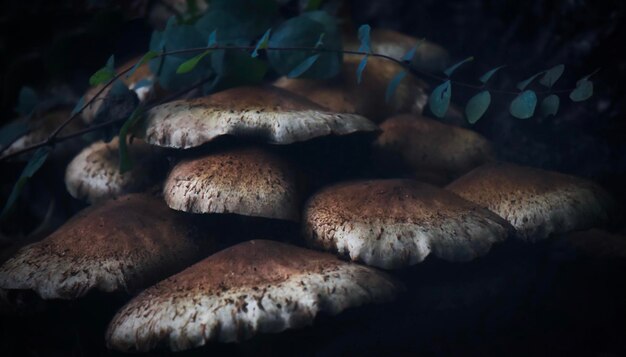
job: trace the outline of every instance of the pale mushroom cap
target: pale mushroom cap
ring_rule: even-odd
[[[504,163],[485,164],[477,168],[448,185],[447,189],[496,213],[507,220],[516,228],[519,238],[528,241],[535,241],[544,239],[551,235],[589,228],[606,223],[609,219],[612,201],[603,189],[591,182],[580,178],[549,171]]]
[[[369,132],[374,131],[378,128],[367,119],[359,115],[334,113],[304,98],[282,89],[271,87],[237,87],[205,97],[189,100],[179,100],[158,106],[150,110],[139,133],[148,143],[160,146],[186,149],[207,143],[218,137],[225,135],[252,137],[268,143],[277,144],[288,144],[328,135],[344,135],[362,131]]]
[[[450,261],[468,261],[487,253],[493,244],[505,240],[512,228],[501,218],[489,211],[446,191],[430,185],[411,180],[373,180],[337,184],[324,189],[313,196],[305,206],[304,221],[305,237],[312,245],[341,254],[370,265],[386,268],[398,268],[422,262],[429,254]]]
[[[182,269],[200,259],[210,246],[210,240],[199,240],[199,231],[189,222],[189,218],[171,210],[159,199],[148,195],[132,194],[83,210],[51,235],[39,242],[26,246],[0,267],[0,289],[11,290],[32,290],[45,299],[71,299],[80,297],[92,290],[107,292],[122,291],[133,292],[146,287],[161,279]]]
[[[416,175],[432,174],[440,177],[447,182],[487,162],[494,160],[492,146],[484,137],[473,131],[441,123],[435,120],[408,115],[400,115],[387,120],[380,125],[382,132],[374,143],[374,155],[376,163],[384,169],[396,171],[407,168]]]
[[[130,158],[134,164],[131,170],[122,174],[120,170],[119,145],[119,138],[115,137],[111,142],[107,143],[102,141],[96,142],[85,148],[74,158],[66,168],[65,181],[66,187],[72,197],[92,203],[115,197],[123,194],[140,191],[152,184],[159,178],[157,171],[159,164],[159,148],[153,147],[137,139],[128,144]]]
[[[256,148],[243,148],[217,153],[195,159],[191,159],[180,162],[170,172],[164,186],[164,199],[170,207],[177,210],[196,213],[233,213],[242,215],[299,221],[300,197],[296,182],[296,175],[288,163],[279,157],[264,150]]]
[[[319,312],[336,314],[347,308],[374,302],[390,301],[402,287],[385,274],[370,268],[342,261],[331,255],[271,241],[256,240],[242,243],[220,252],[165,280],[143,292],[121,309],[111,322],[106,335],[108,347],[124,351],[146,351],[164,342],[173,350],[181,350],[204,345],[207,341],[214,340],[222,342],[240,341],[251,337],[257,333],[275,333],[290,328],[298,328],[311,324]]]

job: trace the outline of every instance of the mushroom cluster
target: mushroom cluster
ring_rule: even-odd
[[[360,87],[353,78],[358,61],[346,55],[342,77],[329,83],[280,78],[273,86],[238,87],[198,98],[177,100],[151,108],[136,128],[128,151],[136,164],[131,171],[119,173],[118,138],[89,145],[69,163],[65,176],[67,191],[75,198],[92,204],[44,240],[25,247],[0,267],[0,296],[9,291],[34,291],[41,299],[78,299],[92,291],[129,293],[129,301],[112,319],[105,336],[108,348],[123,351],[146,351],[165,345],[175,352],[215,342],[243,341],[261,333],[273,333],[312,324],[319,313],[336,314],[361,304],[389,302],[404,289],[403,283],[386,270],[407,268],[429,259],[465,263],[488,254],[493,247],[515,237],[526,243],[556,235],[607,224],[613,205],[606,192],[592,182],[560,174],[498,162],[489,141],[475,132],[425,118],[421,113],[426,99],[422,82],[406,80],[400,87],[394,103],[379,102],[394,71],[387,62],[371,59]],[[373,140],[363,142],[362,151],[373,163],[350,181],[307,180],[307,156],[284,155],[294,145],[313,145],[322,138],[335,138],[330,143],[338,153],[346,139],[358,133],[371,133]],[[286,242],[279,236],[248,235],[239,241],[230,235],[227,219],[206,220],[207,218],[235,216],[255,228],[268,222],[287,221],[300,226],[300,234]],[[391,33],[382,32],[372,36],[374,44],[394,56],[402,44],[385,47],[375,42],[387,40]],[[419,54],[427,67],[432,59],[426,52]],[[95,116],[98,108],[85,112],[86,119]]]

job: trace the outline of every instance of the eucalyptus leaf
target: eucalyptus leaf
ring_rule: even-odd
[[[368,55],[365,55],[360,62],[356,72],[357,76],[357,83],[360,84],[362,80],[362,74],[367,64],[368,59]]]
[[[519,82],[516,86],[520,91],[524,91],[529,84],[536,78],[542,74],[546,72],[543,71],[538,73],[537,73],[523,81]]]
[[[391,99],[395,94],[396,90],[400,83],[405,77],[407,73],[406,71],[401,71],[395,75],[389,83],[387,87],[385,95],[385,99],[386,103],[389,103]]]
[[[316,54],[312,56],[311,56],[306,59],[299,65],[291,71],[288,75],[289,78],[295,78],[300,76],[308,70],[309,70],[314,63],[319,59],[320,55],[321,54]]]
[[[176,70],[177,75],[178,74],[183,74],[191,72],[197,66],[200,61],[210,53],[209,51],[205,51],[200,54],[195,56],[188,60],[180,64]]]
[[[497,71],[504,67],[504,65],[502,65],[488,71],[480,77],[480,81],[484,84],[486,84]]]
[[[452,81],[448,80],[436,87],[431,94],[429,98],[429,106],[432,112],[436,117],[440,118],[444,117],[449,107],[451,96],[451,82]]]
[[[38,149],[29,160],[17,181],[14,185],[12,190],[6,202],[0,215],[0,219],[4,220],[12,210],[24,187],[28,181],[43,165],[49,156],[50,148],[46,147]]]
[[[271,29],[268,29],[264,34],[259,40],[254,50],[251,55],[253,57],[257,57],[258,55],[258,51],[262,49],[266,49],[268,46],[270,36],[271,32]]]
[[[509,109],[510,113],[516,118],[521,119],[526,119],[531,118],[534,114],[537,102],[537,97],[535,92],[531,90],[526,90],[519,94],[511,103]]]
[[[148,51],[132,68],[128,73],[127,71],[126,78],[127,78],[131,77],[136,71],[138,68],[147,63],[151,60],[159,56],[159,52],[153,51]]]
[[[585,77],[577,82],[576,87],[570,94],[569,97],[572,101],[576,102],[580,102],[589,99],[593,94],[593,83]]]
[[[212,0],[209,9],[203,16],[199,18],[195,25],[198,30],[206,36],[216,30],[219,35],[221,44],[249,44],[256,38],[262,35],[267,29],[271,27],[278,14],[278,7],[276,1],[272,0]]]
[[[217,30],[215,30],[210,33],[207,44],[207,47],[212,47],[217,46],[218,42],[217,41]]]
[[[491,102],[491,96],[489,91],[485,90],[480,92],[471,98],[468,102],[465,108],[465,112],[468,122],[472,124],[476,123],[486,112]]]
[[[83,96],[81,96],[71,112],[70,116],[72,116],[72,117],[78,114],[83,108],[85,104],[85,97]]]
[[[358,38],[360,42],[360,46],[358,50],[360,52],[371,53],[370,35],[370,31],[371,29],[369,25],[365,24],[359,27],[358,32]]]
[[[551,94],[542,100],[540,107],[540,112],[543,117],[547,117],[551,115],[555,116],[558,112],[560,102],[560,98],[555,94]]]
[[[474,57],[472,56],[469,57],[455,64],[444,70],[444,73],[449,77],[462,65],[466,63],[474,60]]]
[[[314,47],[317,48],[319,48],[324,45],[324,39],[325,33],[321,33]]]
[[[90,77],[89,82],[90,86],[95,86],[109,81],[113,79],[116,75],[114,64],[114,57],[112,54],[107,61],[106,65],[102,68],[97,71]]]
[[[421,44],[421,42],[418,42],[417,44],[406,52],[402,58],[402,61],[406,62],[411,63],[413,59],[414,58],[418,48]]]
[[[565,67],[563,64],[559,64],[546,71],[544,75],[540,80],[540,84],[541,84],[549,88],[551,88],[558,80],[562,75],[564,71]]]
[[[26,117],[30,116],[35,110],[39,102],[39,99],[37,94],[32,87],[24,86],[20,90],[18,98],[18,103],[15,109],[21,116]]]
[[[3,149],[28,132],[29,128],[28,121],[23,118],[11,122],[7,124],[0,128],[0,149]]]

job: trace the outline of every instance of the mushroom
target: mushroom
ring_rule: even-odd
[[[493,244],[503,241],[512,229],[507,222],[493,213],[442,189],[412,180],[391,179],[348,182],[330,186],[313,195],[305,205],[304,220],[305,237],[311,245],[335,252],[366,264],[389,269],[403,267],[421,262],[430,254],[448,261],[457,262],[469,261],[488,252]]]
[[[587,180],[554,172],[506,163],[490,163],[477,168],[448,185],[447,189],[496,213],[507,220],[516,228],[519,238],[525,241],[536,241],[544,239],[553,234],[565,233],[569,231],[587,229],[608,222],[613,202],[602,188]]]
[[[348,308],[368,303],[390,301],[403,287],[385,274],[364,266],[342,261],[331,255],[272,241],[262,240],[253,240],[236,245],[213,255],[144,291],[132,300],[117,313],[108,327],[106,338],[108,347],[123,351],[147,351],[164,342],[174,351],[183,350],[204,345],[208,341],[232,342],[247,339],[258,333],[275,333],[291,328],[298,328],[311,324],[318,313],[336,314]]]
[[[172,169],[167,178],[164,187],[164,199],[171,208],[187,212],[200,213],[233,213],[241,215],[298,221],[300,199],[296,181],[296,175],[290,165],[279,157],[259,148],[241,148],[225,151],[194,159],[183,160]]]
[[[141,191],[159,179],[158,168],[162,163],[159,156],[159,149],[149,145],[140,140],[136,139],[129,145],[130,158],[137,164],[129,171],[122,174],[119,169],[119,138],[115,137],[108,143],[101,141],[95,142],[81,151],[70,163],[67,167],[65,175],[66,188],[72,197],[92,203],[128,193]]]
[[[13,257],[0,266],[0,290],[34,290],[42,299],[74,299],[83,296],[92,290],[107,292],[136,292],[190,265],[200,259],[214,245],[210,239],[200,239],[200,233],[187,216],[172,211],[158,198],[142,194],[131,194],[83,210],[51,235],[39,242],[24,247]]]
[[[225,135],[254,137],[270,144],[288,144],[328,135],[344,135],[359,132],[371,132],[377,129],[375,125],[361,115],[334,113],[304,98],[282,89],[271,87],[237,87],[204,97],[188,100],[180,100],[160,105],[148,111],[139,135],[151,144],[160,146],[185,149],[199,146]]]
[[[388,119],[379,126],[383,131],[374,143],[374,161],[381,170],[387,172],[410,172],[417,178],[426,180],[434,184],[445,184],[476,167],[493,160],[494,156],[491,145],[484,137],[473,131],[448,125],[422,116],[405,115],[394,116]]]

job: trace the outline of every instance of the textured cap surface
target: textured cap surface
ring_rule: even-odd
[[[45,299],[73,299],[84,295],[92,289],[108,292],[119,291],[136,291],[184,268],[201,258],[210,246],[210,241],[198,239],[199,231],[189,223],[189,217],[170,210],[160,199],[148,195],[132,194],[108,201],[101,205],[91,207],[82,211],[44,240],[25,247],[0,267],[0,289],[33,290]]]
[[[396,171],[406,169],[419,176],[429,174],[438,176],[447,182],[493,159],[493,154],[491,145],[484,137],[473,131],[444,124],[432,119],[407,115],[400,115],[387,120],[380,125],[382,132],[374,143],[374,155],[377,165],[386,171]]]
[[[268,143],[279,144],[288,144],[328,135],[344,135],[362,131],[374,131],[378,128],[367,119],[359,115],[334,113],[304,98],[282,89],[271,87],[237,87],[205,97],[189,100],[181,100],[168,103],[155,107],[148,112],[139,134],[149,143],[161,146],[177,148],[189,148],[202,145],[220,136],[227,135],[252,137]]]
[[[402,288],[385,274],[363,266],[344,262],[331,255],[271,241],[255,240],[233,246],[210,257],[144,291],[119,311],[110,324],[106,336],[109,347],[124,351],[146,351],[164,342],[173,350],[181,350],[203,345],[210,340],[225,342],[245,340],[260,332],[270,333],[310,325],[319,312],[336,314],[347,308],[373,302],[389,301]]]
[[[111,142],[107,143],[100,141],[92,144],[81,151],[70,163],[66,169],[65,182],[68,192],[75,198],[92,203],[118,196],[122,194],[140,191],[156,181],[161,176],[156,172],[159,165],[159,148],[150,146],[142,141],[136,139],[128,145],[130,157],[135,164],[131,170],[122,174],[119,169],[119,138],[115,137]]]
[[[604,190],[590,181],[554,172],[504,163],[482,165],[448,185],[447,189],[498,214],[510,222],[517,230],[519,237],[524,240],[533,241],[544,239],[549,235],[590,228],[608,221],[612,204],[610,197]]]
[[[489,211],[446,191],[430,185],[411,180],[372,180],[337,184],[324,189],[313,196],[305,205],[305,236],[312,245],[333,251],[370,265],[386,268],[398,268],[422,262],[429,254],[450,261],[468,261],[487,253],[493,244],[504,240],[512,228],[501,218]]]

